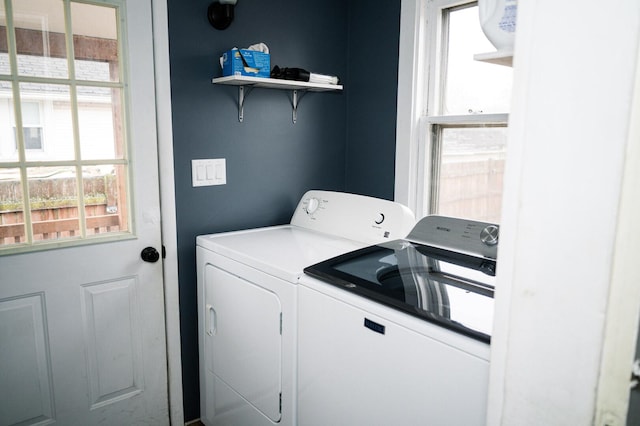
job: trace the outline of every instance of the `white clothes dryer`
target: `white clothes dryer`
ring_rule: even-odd
[[[296,425],[297,363],[297,284],[306,266],[375,243],[405,237],[416,222],[412,212],[406,207],[394,202],[351,194],[325,191],[309,191],[301,199],[289,224],[241,231],[199,236],[196,241],[199,324],[199,352],[201,421],[206,425]]]

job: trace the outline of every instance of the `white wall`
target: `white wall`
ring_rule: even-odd
[[[607,341],[606,323],[616,314],[608,303],[615,252],[620,201],[640,35],[640,3],[636,0],[591,1],[520,0],[518,10],[514,86],[500,243],[495,326],[492,348],[490,395],[488,425],[594,425],[603,349]]]

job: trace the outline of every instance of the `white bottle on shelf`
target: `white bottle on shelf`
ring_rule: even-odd
[[[485,35],[498,51],[505,52],[513,51],[516,26],[517,4],[517,0],[479,0],[479,15],[481,27]]]

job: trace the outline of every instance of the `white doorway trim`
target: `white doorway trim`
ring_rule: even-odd
[[[170,420],[172,425],[184,425],[181,360],[179,306],[179,297],[175,200],[173,151],[172,120],[170,83],[170,73],[167,0],[152,0],[156,101],[157,130],[158,138],[159,171],[163,244],[166,248],[166,257],[164,261],[164,285],[167,352],[167,368]]]
[[[617,0],[603,8],[592,2],[580,2],[580,19],[570,19],[576,12],[575,4],[542,0],[518,3],[518,26],[515,45],[513,102],[509,125],[509,143],[504,193],[497,287],[489,390],[488,425],[512,425],[604,424],[595,415],[624,411],[595,399],[605,390],[602,379],[603,367],[610,364],[603,355],[616,346],[611,330],[621,331],[615,310],[622,309],[614,301],[625,294],[628,301],[637,289],[618,280],[625,271],[623,257],[617,257],[625,241],[619,238],[632,228],[623,222],[623,214],[637,212],[638,204],[621,207],[620,201],[631,202],[634,193],[622,186],[623,179],[630,179],[638,160],[627,158],[633,110],[631,105],[640,33],[640,6],[635,0]],[[616,53],[603,60],[591,52],[610,51],[613,45]],[[613,417],[605,419],[607,424],[620,425]],[[593,32],[594,25],[602,29],[597,34]]]
[[[640,253],[640,224],[637,219],[640,214],[640,158],[640,83],[640,49],[636,63],[635,85],[631,110],[620,201],[614,255],[602,353],[602,357],[596,405],[596,425],[624,425],[629,408],[630,374],[635,354],[640,312],[640,269],[636,266]]]

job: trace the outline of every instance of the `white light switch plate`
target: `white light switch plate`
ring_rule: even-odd
[[[226,159],[198,159],[196,160],[192,160],[192,186],[195,187],[203,186],[222,185],[226,184]]]

